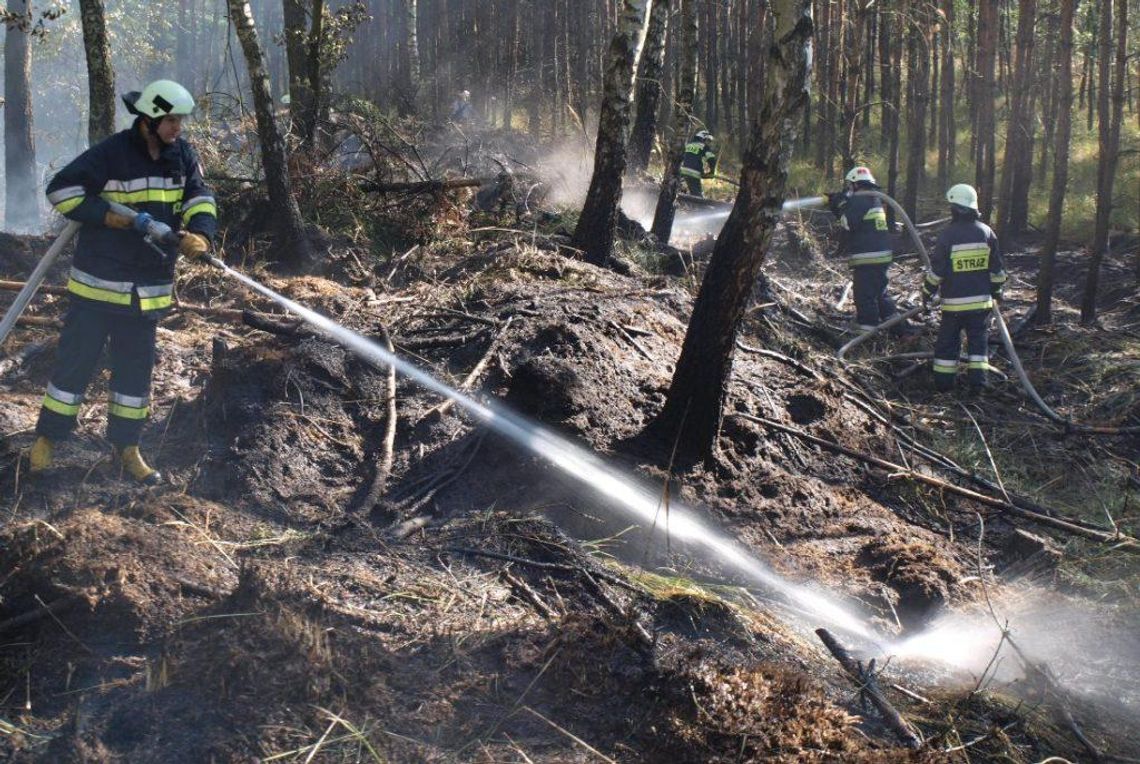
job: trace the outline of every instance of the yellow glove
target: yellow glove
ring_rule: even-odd
[[[124,215],[119,214],[113,211],[109,210],[105,214],[104,221],[104,225],[109,228],[118,229],[130,229],[132,226],[132,219]]]
[[[198,234],[190,232],[183,231],[178,233],[181,238],[179,244],[179,253],[187,258],[194,259],[204,258],[209,252],[209,243],[206,238]]]

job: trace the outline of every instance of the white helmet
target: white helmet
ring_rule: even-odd
[[[846,181],[851,183],[866,182],[876,185],[876,181],[870,170],[864,166],[857,166],[850,170],[845,177]]]
[[[702,129],[696,133],[695,137],[699,140],[704,141],[711,141],[715,139],[712,134],[706,130]]]
[[[963,183],[952,186],[948,191],[946,195],[946,199],[950,204],[973,210],[978,212],[978,195],[976,190],[972,186]]]
[[[194,98],[182,85],[170,80],[156,80],[145,87],[142,92],[134,102],[134,108],[138,114],[156,119],[169,115],[187,115],[191,114],[195,106]]]

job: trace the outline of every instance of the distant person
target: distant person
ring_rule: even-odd
[[[941,322],[934,351],[933,374],[936,389],[945,392],[953,389],[958,368],[962,332],[966,333],[968,364],[968,392],[974,396],[987,386],[988,362],[988,329],[992,306],[1000,298],[1006,279],[998,239],[990,227],[980,221],[977,192],[971,185],[957,184],[948,190],[946,198],[950,204],[951,222],[939,235],[931,259],[932,272],[927,273],[923,286],[923,302],[928,305],[936,294],[941,293]]]
[[[452,104],[450,117],[451,121],[461,124],[472,122],[474,118],[474,114],[473,107],[470,100],[472,94],[467,90],[463,90],[458,92],[455,99]]]
[[[170,80],[159,80],[122,97],[130,113],[136,116],[133,125],[88,149],[61,170],[48,184],[47,197],[58,212],[82,224],[68,283],[70,305],[58,343],[58,356],[36,425],[37,436],[29,452],[30,472],[39,474],[53,465],[53,444],[66,438],[74,428],[84,394],[105,346],[109,345],[110,376],[107,438],[113,446],[117,463],[134,479],[145,484],[157,484],[162,476],[145,462],[137,447],[148,413],[158,320],[171,308],[176,256],[205,257],[217,228],[215,199],[203,179],[197,153],[180,135],[184,117],[192,112],[196,102],[186,89]],[[157,221],[180,234],[177,250],[164,257],[142,239]],[[139,213],[134,218],[111,211],[109,201],[125,205]]]
[[[839,226],[846,232],[842,246],[852,270],[853,290],[857,328],[868,332],[896,315],[898,310],[888,291],[888,270],[893,260],[893,217],[879,198],[871,195],[857,195],[858,190],[880,190],[869,168],[861,166],[851,169],[845,177],[845,190],[828,195],[829,209],[838,219]],[[899,326],[895,333],[904,337],[912,336],[912,330],[904,324]]]
[[[685,181],[690,195],[703,197],[702,180],[715,177],[718,157],[714,149],[715,139],[707,130],[700,130],[685,144],[680,170],[680,174]]]

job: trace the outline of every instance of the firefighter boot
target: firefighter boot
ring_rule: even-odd
[[[158,485],[162,479],[161,474],[149,466],[143,458],[137,446],[127,446],[117,452],[117,458],[122,469],[138,482],[147,485]]]
[[[28,451],[29,467],[32,474],[42,473],[51,467],[53,463],[53,442],[44,436],[38,436]]]

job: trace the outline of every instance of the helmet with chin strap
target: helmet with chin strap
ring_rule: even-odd
[[[130,92],[123,96],[123,100],[128,110],[133,114],[157,121],[168,115],[184,116],[192,113],[195,106],[194,98],[182,85],[170,80],[157,80],[148,84],[141,92]]]
[[[863,182],[872,184],[876,184],[876,180],[870,170],[864,166],[857,166],[850,170],[845,177],[846,181],[853,184]]]

